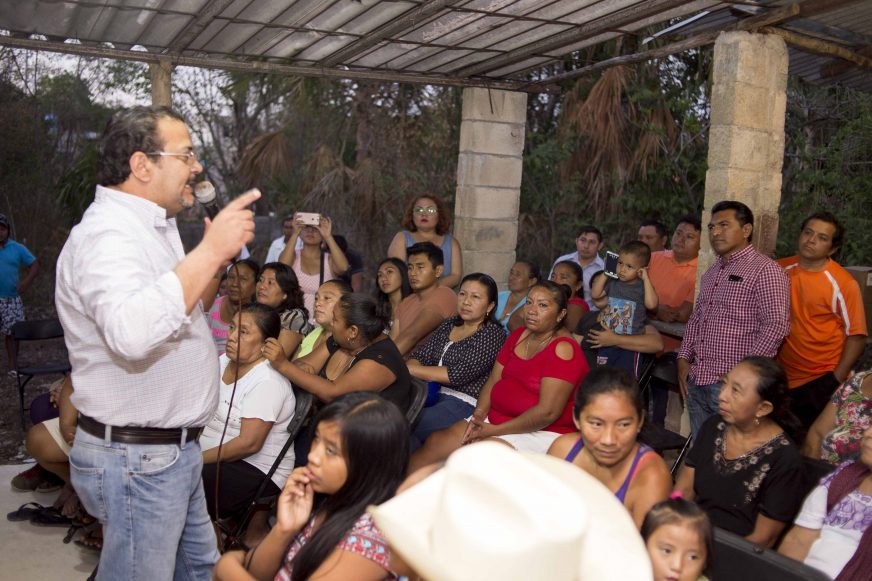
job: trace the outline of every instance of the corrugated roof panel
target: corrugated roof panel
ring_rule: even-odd
[[[493,56],[497,56],[500,52],[480,51],[475,51],[468,55],[433,69],[432,72],[445,74],[449,74],[450,72],[481,61],[483,59],[489,58]]]
[[[523,33],[519,34],[501,42],[487,46],[490,48],[506,52],[520,48],[528,44],[544,39],[561,32],[571,29],[571,26],[559,25],[542,25]]]
[[[221,32],[213,37],[202,49],[208,52],[214,52],[227,54],[231,53],[243,44],[249,38],[254,34],[261,30],[261,26],[257,24],[242,24],[230,22]]]
[[[210,43],[215,36],[221,34],[224,29],[229,23],[229,21],[222,19],[216,19],[209,22],[205,27],[189,44],[187,49],[193,51],[203,50],[206,45]]]
[[[362,14],[358,16],[339,29],[341,31],[361,35],[372,31],[386,23],[404,14],[417,6],[414,3],[398,1],[384,4],[371,8]]]
[[[429,72],[433,69],[438,67],[446,63],[453,61],[471,53],[471,50],[442,50],[432,56],[406,66],[411,70],[421,72]]]
[[[503,78],[520,71],[525,71],[529,69],[537,67],[552,61],[552,59],[545,57],[533,57],[496,70],[485,73],[484,76],[491,78]]]
[[[296,55],[296,58],[319,61],[329,56],[339,49],[354,41],[358,38],[345,35],[340,36],[334,35],[330,35],[323,38]]]
[[[263,54],[269,51],[273,47],[289,36],[290,32],[286,29],[275,28],[271,27],[267,28],[263,27],[243,44],[239,48],[239,52],[245,54]]]
[[[324,34],[319,32],[296,32],[290,35],[277,44],[268,51],[264,56],[282,58],[289,58],[299,52],[323,38]]]
[[[383,67],[387,63],[392,60],[400,57],[418,48],[418,45],[403,43],[385,43],[383,42],[359,57],[351,63],[355,66],[377,68]]]
[[[442,49],[435,47],[419,47],[401,55],[394,59],[385,63],[384,66],[390,69],[401,69],[413,63],[429,57],[441,51]]]
[[[154,19],[149,27],[137,38],[136,42],[145,45],[157,47],[161,47],[169,45],[182,30],[193,20],[193,16],[180,14],[167,15],[160,15]]]

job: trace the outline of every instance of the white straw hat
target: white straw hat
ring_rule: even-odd
[[[393,550],[427,581],[512,580],[536,581],[615,580],[649,581],[652,577],[652,570],[644,544],[628,512],[607,488],[582,470],[564,460],[539,454],[520,453],[498,443],[484,442],[462,448],[450,457],[445,467],[382,505],[368,508]]]

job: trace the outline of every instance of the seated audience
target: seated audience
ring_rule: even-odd
[[[399,334],[399,325],[397,321],[397,313],[401,301],[412,293],[408,277],[408,268],[406,263],[397,258],[391,257],[384,259],[377,267],[375,297],[381,311],[389,315],[390,337],[395,340]]]
[[[714,546],[712,526],[706,514],[695,504],[682,498],[678,495],[674,495],[669,499],[661,502],[652,507],[642,523],[641,534],[646,544],[653,569],[654,581],[705,581],[707,572],[714,555]]]
[[[311,393],[321,402],[328,403],[338,396],[355,391],[373,391],[395,404],[405,414],[411,403],[410,376],[405,363],[394,342],[384,334],[386,319],[378,311],[375,301],[369,296],[357,293],[351,293],[341,297],[333,309],[333,335],[324,343],[307,355],[292,362],[288,361],[278,341],[270,338],[266,343],[264,353],[276,369],[297,387]]]
[[[821,459],[834,465],[856,460],[860,454],[860,444],[863,434],[872,424],[872,369],[854,375],[842,384],[833,395],[830,402],[811,427],[802,447],[802,454],[810,458]]]
[[[531,287],[541,280],[541,272],[537,264],[527,261],[517,261],[510,269],[507,282],[508,290],[499,292],[495,317],[507,331],[512,331],[523,325],[523,306],[525,302],[527,293]]]
[[[219,355],[223,355],[230,323],[240,306],[254,302],[260,267],[256,262],[250,259],[243,259],[235,262],[227,269],[226,290],[226,295],[215,298],[215,290],[211,284],[203,296],[203,309],[208,311],[207,320]]]
[[[214,578],[220,581],[259,579],[318,579],[326,581],[374,581],[397,578],[390,568],[391,553],[381,533],[366,510],[391,498],[404,478],[408,460],[408,423],[396,407],[373,393],[353,393],[338,397],[320,411],[313,421],[313,441],[307,464],[294,470],[279,497],[277,508],[277,522],[261,544],[247,552],[231,552],[224,555],[215,567]]]
[[[294,270],[303,293],[305,307],[310,317],[310,323],[314,324],[314,295],[323,283],[345,273],[349,265],[345,255],[332,235],[332,221],[326,216],[320,215],[318,225],[307,225],[302,223],[298,212],[294,218],[294,229],[290,239],[279,257],[279,261],[289,266]],[[303,242],[303,248],[298,250],[295,246],[299,237]]]
[[[534,286],[528,294],[525,311],[526,327],[514,331],[506,341],[483,388],[471,417],[432,435],[412,457],[411,466],[413,470],[431,463],[442,461],[463,444],[493,438],[520,450],[545,453],[556,438],[573,430],[571,399],[576,387],[588,370],[578,345],[562,326],[568,300],[565,287],[546,281]]]
[[[262,353],[266,339],[277,341],[281,328],[279,314],[265,305],[250,304],[243,307],[239,316],[231,322],[226,353],[220,357],[221,377],[219,404],[214,416],[204,428],[199,440],[203,455],[203,479],[208,511],[213,520],[220,517],[237,516],[245,510],[263,479],[275,461],[287,439],[287,426],[294,415],[295,399],[290,384],[269,363]],[[289,450],[265,489],[264,495],[279,494],[294,464],[293,450]],[[216,507],[215,490],[219,452],[220,456],[220,484]]]
[[[647,274],[647,269],[650,259],[650,249],[641,241],[632,241],[625,244],[620,248],[617,266],[617,279],[605,276],[597,277],[593,282],[591,291],[594,302],[601,312],[599,322],[602,327],[613,331],[619,335],[643,335],[646,318],[646,310],[655,310],[659,304],[657,294]],[[636,379],[640,377],[642,362],[638,353],[619,347],[599,347],[597,354],[597,364],[620,367],[630,370]]]
[[[411,354],[407,365],[412,376],[437,385],[439,390],[438,402],[422,410],[413,433],[413,452],[433,433],[445,429],[470,416],[473,412],[482,387],[487,380],[496,358],[506,339],[504,329],[494,320],[494,311],[496,306],[497,284],[488,274],[474,273],[464,277],[458,293],[457,304],[458,315],[443,322],[425,343]]]
[[[583,299],[583,272],[581,267],[576,263],[572,261],[563,261],[554,265],[551,275],[550,280],[558,284],[566,285],[570,290],[570,298],[567,307],[567,315],[564,320],[564,326],[569,333],[573,332],[584,314],[589,312],[590,308]]]
[[[825,477],[806,499],[794,524],[779,547],[780,553],[822,571],[837,581],[867,579],[872,568],[872,471],[872,428],[866,428],[862,438],[862,450],[858,461],[844,463],[836,471]]]
[[[802,426],[797,440],[802,443],[805,433],[826,406],[834,392],[847,378],[862,354],[866,344],[867,328],[862,296],[857,281],[832,258],[842,245],[843,227],[830,212],[818,212],[803,220],[797,244],[798,255],[776,261],[785,269],[790,280],[790,331],[778,352],[777,359],[785,368],[790,388],[791,408]]]
[[[303,295],[296,277],[292,269],[286,265],[278,262],[274,262],[263,265],[256,287],[256,299],[258,303],[265,305],[276,310],[280,317],[282,329],[278,339],[286,353],[295,354],[304,337],[312,330],[313,326],[309,324],[309,315],[305,309]]]
[[[591,299],[591,278],[595,273],[604,269],[605,264],[599,253],[603,246],[603,234],[599,229],[591,225],[586,225],[581,228],[575,242],[577,251],[561,256],[554,262],[554,266],[561,262],[568,260],[575,262],[581,266],[583,271],[583,280],[584,298],[591,310],[596,310]],[[553,272],[553,267],[549,273],[549,280]]]
[[[432,196],[424,196],[411,199],[404,213],[402,223],[405,229],[394,236],[388,249],[387,255],[408,262],[409,257],[408,248],[423,242],[430,242],[442,250],[444,269],[439,276],[439,283],[446,288],[453,288],[459,284],[463,269],[461,248],[458,242],[449,232],[451,213],[439,198]]]
[[[624,369],[603,367],[591,370],[580,384],[575,396],[573,415],[579,432],[563,435],[556,439],[547,453],[562,458],[584,470],[601,482],[621,501],[630,513],[637,527],[641,527],[644,517],[655,504],[666,499],[672,487],[671,475],[664,461],[654,450],[636,440],[643,423],[643,401],[639,388],[632,376]]]
[[[743,359],[728,372],[722,382],[719,398],[719,413],[704,422],[676,483],[685,498],[695,501],[709,516],[713,525],[728,530],[764,547],[771,547],[795,514],[802,500],[798,484],[801,480],[802,462],[798,451],[785,432],[783,424],[790,422],[790,414],[787,404],[787,382],[783,369],[770,358],[753,356]]]
[[[405,298],[400,304],[396,312],[396,321],[393,325],[398,327],[396,342],[398,348],[402,354],[406,355],[423,344],[434,330],[446,319],[456,314],[456,294],[449,288],[441,285],[439,281],[443,268],[442,251],[430,242],[422,242],[408,248],[408,276],[413,293]]]
[[[335,305],[341,297],[352,292],[351,287],[340,279],[333,279],[321,285],[315,295],[314,308],[314,318],[317,326],[304,337],[293,358],[298,359],[310,353],[324,343],[332,335],[333,311]]]
[[[652,253],[656,252],[665,251],[668,239],[668,233],[664,225],[657,220],[647,219],[641,222],[638,232],[637,239],[647,245]]]

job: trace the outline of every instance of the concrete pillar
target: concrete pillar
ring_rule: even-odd
[[[510,269],[515,259],[526,117],[527,93],[479,88],[465,88],[463,94],[463,100],[456,188],[454,234],[463,249],[464,273],[483,272],[491,274],[503,289]]]
[[[727,32],[721,34],[715,43],[711,105],[711,118],[704,208],[702,219],[704,232],[709,220],[712,206],[722,200],[736,200],[744,203],[752,209],[755,219],[753,243],[761,253],[771,255],[775,249],[781,193],[788,62],[788,52],[784,41],[780,36],[743,32]],[[716,258],[705,234],[699,260],[698,274],[704,273]]]
[[[158,63],[150,63],[150,72],[152,92],[152,104],[156,106],[161,106],[172,107],[172,97],[171,82],[173,66],[169,60],[163,59]]]

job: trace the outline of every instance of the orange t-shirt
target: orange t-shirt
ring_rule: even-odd
[[[868,335],[864,309],[858,283],[849,273],[831,259],[821,271],[808,271],[800,267],[797,255],[776,261],[787,271],[791,287],[790,333],[786,338],[777,356],[777,360],[785,367],[790,388],[797,387],[835,369],[839,361],[847,337],[853,335]]]
[[[648,270],[649,278],[657,293],[659,303],[674,308],[679,308],[685,301],[693,304],[697,270],[698,258],[685,263],[676,262],[671,249],[652,253]],[[680,343],[678,339],[664,335],[664,352],[677,350]]]

